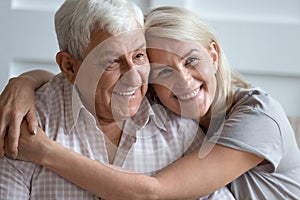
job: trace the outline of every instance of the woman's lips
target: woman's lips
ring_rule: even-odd
[[[193,90],[192,92],[181,95],[174,95],[173,97],[181,101],[188,101],[196,97],[199,93],[203,86],[202,84],[201,86]]]

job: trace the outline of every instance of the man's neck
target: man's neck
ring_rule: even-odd
[[[99,121],[99,124],[100,128],[106,136],[109,141],[106,142],[106,146],[108,158],[110,164],[113,164],[114,158],[118,148],[121,138],[122,134],[122,130],[124,122],[120,123],[122,122],[116,123],[118,122],[114,122],[106,123],[108,122],[102,123],[104,122]]]
[[[115,121],[111,122],[99,122],[100,127],[103,132],[110,141],[114,143],[118,140],[120,140],[122,134],[123,124],[124,126],[124,121],[120,122],[116,122]]]

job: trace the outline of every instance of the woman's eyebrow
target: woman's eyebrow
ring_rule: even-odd
[[[151,64],[151,71],[159,70],[169,67],[165,65],[154,64],[156,65]]]
[[[191,49],[191,50],[182,56],[182,60],[183,59],[187,57],[195,51],[200,52],[200,50],[198,49]]]

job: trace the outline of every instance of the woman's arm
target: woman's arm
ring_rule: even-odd
[[[42,85],[50,80],[53,76],[53,74],[49,72],[41,70],[34,70],[22,74],[18,77],[10,79],[9,82],[1,94],[0,99],[0,156],[4,156],[4,152],[6,151],[6,154],[12,157],[16,157],[20,128],[21,123],[24,117],[29,124],[29,128],[32,133],[35,133],[38,125],[37,118],[36,120],[35,105],[34,90],[38,88]],[[4,139],[7,135],[8,138],[8,142],[4,150]]]
[[[154,177],[151,177],[114,168],[110,166],[102,164],[69,150],[46,137],[44,133],[39,129],[37,135],[31,135],[26,129],[25,125],[23,125],[19,148],[19,159],[30,161],[40,164],[90,192],[106,199],[144,199],[148,200],[153,199],[193,199],[210,194],[214,191],[226,185],[247,171],[260,163],[263,159],[255,155],[225,147],[220,145],[215,145],[210,153],[201,160],[198,156],[198,151],[180,159],[170,166],[166,168]]]
[[[18,159],[37,163],[46,167],[81,187],[94,194],[105,199],[115,199],[113,200],[122,199],[148,199],[146,200],[155,199],[150,195],[155,194],[153,185],[154,186],[157,179],[126,171],[117,167],[100,163],[72,151],[57,143],[46,136],[39,127],[36,135],[32,135],[28,130],[27,124],[23,121],[21,128],[21,135],[19,141],[19,150]],[[134,187],[137,185],[143,185],[143,187]]]
[[[49,80],[53,78],[54,74],[50,72],[43,70],[31,70],[33,71],[29,71],[22,74],[18,77],[12,79],[25,78],[26,78],[30,79],[33,84],[35,90],[39,88],[44,84],[48,82]]]

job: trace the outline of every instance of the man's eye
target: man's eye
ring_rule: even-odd
[[[113,60],[109,60],[108,63],[108,64],[105,70],[108,71],[112,71],[118,69],[120,66],[119,60],[117,59],[111,59]]]
[[[109,66],[110,64],[114,64],[114,63],[118,62],[118,59],[111,59],[113,60],[109,60],[108,62]]]
[[[141,53],[139,53],[134,56],[134,60],[135,64],[141,65],[145,63],[146,59],[147,59],[145,54]]]
[[[142,53],[138,53],[136,56],[136,58],[140,58],[139,59],[144,57],[144,54]]]
[[[186,59],[185,65],[189,65],[193,66],[197,65],[200,60],[199,58],[195,57],[190,57]]]

